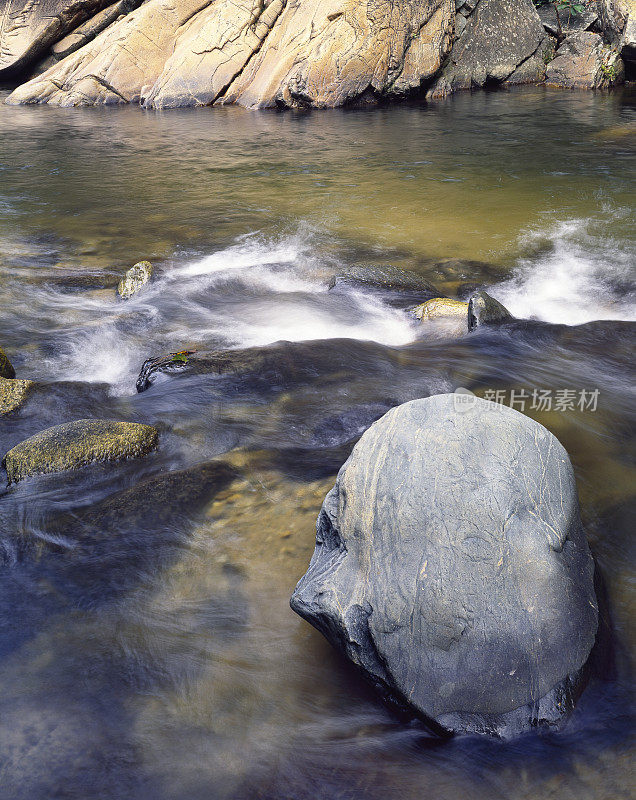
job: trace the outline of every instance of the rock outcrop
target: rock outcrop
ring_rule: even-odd
[[[0,0],[0,76],[16,74],[33,62],[75,27],[108,5],[108,0]]]
[[[624,75],[622,60],[615,51],[605,45],[600,35],[589,31],[578,31],[567,36],[559,47],[554,58],[547,66],[546,81],[548,85],[573,89],[591,89],[606,88],[622,80]]]
[[[574,703],[595,638],[598,614],[593,585],[593,563],[581,524],[573,470],[565,449],[547,429],[516,411],[476,398],[455,408],[456,395],[438,395],[395,407],[367,430],[340,471],[335,487],[326,497],[318,521],[315,553],[291,600],[291,606],[345,653],[384,694],[412,710],[438,733],[466,731],[511,736],[543,723],[557,724]]]
[[[204,2],[197,0],[147,0],[141,7],[109,26],[101,34],[39,77],[16,89],[8,102],[45,102],[63,105],[85,105],[130,102],[157,108],[218,103],[237,103],[248,107],[293,106],[331,107],[366,98],[401,96],[418,88],[437,73],[452,43],[453,0],[252,0]]]
[[[468,89],[503,83],[514,84],[539,82],[543,80],[545,73],[544,51],[549,44],[546,33],[531,0],[468,0],[459,7],[458,16],[463,18],[463,23],[456,22],[459,32],[449,59],[441,75],[426,96],[431,99],[441,98],[458,89]]]
[[[2,0],[5,10],[0,36],[0,68],[28,79],[9,96],[7,103],[48,103],[64,106],[132,103],[155,109],[232,103],[251,108],[329,107],[370,103],[420,94],[436,100],[458,89],[542,82],[556,42],[547,32],[555,29],[552,11],[545,11],[543,23],[531,0],[213,0],[121,0],[108,6],[108,0],[32,0],[28,3]],[[598,0],[598,15],[590,11],[575,24],[582,29],[596,24],[612,47],[634,58],[634,14],[628,9],[633,0]]]
[[[10,485],[30,476],[78,469],[93,462],[115,461],[127,458],[144,456],[157,446],[158,432],[154,427],[137,423],[103,420],[84,419],[52,427],[41,432],[20,443],[7,452],[3,461]]]

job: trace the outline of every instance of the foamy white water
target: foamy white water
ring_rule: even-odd
[[[492,287],[489,291],[508,308],[513,315],[522,318],[534,318],[550,322],[574,325],[596,320],[636,320],[635,283],[635,268],[636,254],[633,248],[626,247],[624,242],[619,245],[604,233],[602,220],[579,219],[559,223],[527,234],[523,243],[528,246],[541,245],[538,255],[520,261],[511,279]]]
[[[304,230],[299,234],[272,241],[259,236],[247,237],[232,246],[185,264],[176,264],[126,303],[103,293],[92,296],[45,290],[39,296],[43,314],[57,319],[60,343],[55,357],[42,363],[59,379],[107,382],[117,394],[134,391],[134,381],[144,360],[151,356],[186,348],[210,349],[215,347],[234,348],[264,345],[282,340],[297,341],[343,338],[374,341],[391,346],[405,345],[416,338],[417,326],[406,313],[396,310],[376,298],[355,289],[347,293],[327,291],[324,266],[312,252],[311,234]]]

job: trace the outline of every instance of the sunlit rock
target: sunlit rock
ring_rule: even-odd
[[[117,289],[118,294],[122,299],[127,299],[140,290],[144,285],[150,281],[153,273],[153,267],[151,263],[147,261],[143,261],[137,263],[127,271],[125,276],[119,283]]]
[[[456,395],[446,394],[410,402],[389,411],[365,433],[340,471],[335,486],[325,499],[317,524],[316,548],[309,567],[292,596],[291,607],[339,647],[386,696],[415,712],[437,732],[474,732],[511,736],[541,724],[557,724],[572,707],[583,683],[584,668],[596,636],[598,611],[593,585],[593,563],[581,524],[573,471],[566,451],[548,430],[514,410],[476,398],[455,407]]]
[[[294,106],[329,107],[408,94],[436,75],[450,47],[454,13],[454,0],[284,0],[265,0],[256,4],[249,0],[221,0],[203,5],[195,0],[148,0],[136,10],[107,27],[101,34],[40,76],[14,90],[9,103],[51,103],[65,106],[136,103],[158,108],[233,102],[248,107]]]
[[[49,47],[78,25],[108,4],[108,0],[29,0],[0,0],[0,74],[17,74],[45,52]]]
[[[0,377],[0,416],[19,409],[34,385],[30,380],[10,379]]]

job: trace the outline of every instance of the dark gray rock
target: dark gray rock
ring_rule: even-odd
[[[316,550],[291,599],[291,606],[345,653],[384,694],[413,711],[438,732],[475,732],[511,736],[543,723],[556,724],[572,706],[583,682],[584,668],[596,636],[598,612],[593,586],[593,563],[581,524],[574,476],[567,452],[547,429],[516,411],[467,395],[468,403],[455,408],[457,395],[446,394],[410,402],[389,411],[365,433],[340,471],[335,486],[325,499],[317,524]]]
[[[270,345],[240,349],[192,352],[184,351],[149,359],[142,366],[136,385],[138,392],[146,391],[160,376],[195,375],[207,375],[224,379],[234,387],[259,392],[267,392],[294,387],[304,383],[325,382],[330,376],[347,374],[352,368],[373,370],[375,362],[391,353],[391,349],[372,342],[341,339],[295,342],[277,342]]]
[[[588,30],[598,21],[598,15],[592,11],[585,11],[579,14],[572,10],[565,10],[557,11],[554,3],[549,3],[538,8],[538,13],[546,31],[554,36],[566,35],[578,31]]]
[[[482,87],[490,83],[521,83],[542,81],[545,73],[543,58],[543,51],[546,35],[543,25],[531,0],[480,0],[468,18],[466,26],[461,36],[455,43],[440,77],[428,93],[428,99],[443,98],[455,90]],[[524,69],[512,78],[522,64]]]
[[[329,291],[341,291],[360,290],[381,293],[383,300],[394,306],[405,308],[416,303],[421,303],[430,298],[439,296],[439,292],[431,283],[416,272],[392,266],[376,267],[352,267],[333,277],[330,282]]]
[[[480,326],[488,324],[499,324],[510,321],[514,318],[503,305],[484,291],[478,291],[471,296],[468,305],[468,329],[473,330]]]

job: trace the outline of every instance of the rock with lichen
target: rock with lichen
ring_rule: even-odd
[[[129,299],[132,295],[136,293],[147,283],[151,280],[153,273],[153,267],[151,263],[147,261],[143,261],[137,263],[127,271],[124,277],[119,283],[117,289],[118,295],[123,299]]]
[[[0,416],[16,410],[21,407],[34,385],[32,381],[19,379],[7,379],[0,376]]]
[[[110,420],[97,420],[83,419],[49,428],[25,440],[7,452],[3,461],[10,485],[30,476],[78,469],[94,462],[116,461],[128,458],[144,456],[154,449],[158,442],[158,432],[154,427],[143,424]]]

